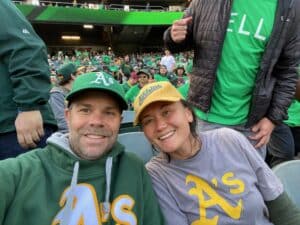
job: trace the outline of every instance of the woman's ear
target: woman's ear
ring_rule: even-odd
[[[187,107],[185,107],[185,111],[186,117],[189,123],[193,122],[194,118],[193,119],[193,114],[191,110],[192,109],[190,109]]]

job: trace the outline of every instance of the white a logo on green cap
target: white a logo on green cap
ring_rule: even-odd
[[[105,75],[101,72],[97,72],[96,74],[97,78],[93,81],[91,81],[91,83],[102,84],[106,86],[110,86],[110,85],[114,84],[114,82],[113,78],[108,76],[106,78]]]

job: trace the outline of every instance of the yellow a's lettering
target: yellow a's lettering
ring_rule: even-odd
[[[238,179],[230,179],[234,177],[234,173],[230,172],[226,173],[222,176],[222,181],[225,185],[232,186],[236,186],[236,188],[231,188],[230,191],[231,194],[238,194],[243,193],[245,189],[245,185],[243,181]]]
[[[188,191],[189,195],[194,195],[198,197],[199,203],[199,212],[200,218],[192,223],[192,225],[217,225],[219,216],[215,216],[212,218],[206,218],[206,209],[213,206],[217,205],[222,208],[227,215],[234,219],[239,219],[241,215],[242,208],[243,202],[240,198],[236,206],[232,206],[221,196],[204,180],[199,177],[192,175],[188,175],[186,178],[186,184],[193,182],[196,185]],[[205,199],[204,193],[209,196],[209,199]]]

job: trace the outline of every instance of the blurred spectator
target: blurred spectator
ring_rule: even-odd
[[[138,77],[136,72],[131,72],[131,74],[128,80],[129,81],[127,81],[122,84],[123,89],[125,93],[126,94],[128,90],[136,84],[137,84],[138,80]]]
[[[58,86],[53,87],[50,92],[50,97],[49,102],[54,113],[54,115],[58,125],[58,131],[62,133],[66,133],[68,132],[68,128],[67,123],[65,119],[65,106],[66,108],[65,98],[70,91],[73,82],[76,77],[77,70],[75,65],[71,63],[69,63],[62,66],[62,67],[57,70],[57,75],[56,75],[58,83]]]
[[[135,98],[139,93],[142,87],[143,87],[149,83],[149,81],[150,75],[148,71],[144,69],[142,69],[137,73],[138,79],[138,83],[129,89],[125,95],[125,98],[129,106],[129,108],[132,108],[132,103],[133,103]]]
[[[164,50],[165,54],[162,58],[160,62],[160,65],[165,65],[167,69],[168,72],[173,72],[173,71],[175,67],[176,63],[175,59],[173,55],[171,55],[170,51],[167,49]]]

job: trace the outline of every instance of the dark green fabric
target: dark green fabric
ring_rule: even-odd
[[[289,197],[285,191],[283,194],[282,194],[277,198],[275,200],[266,202],[266,204],[268,208],[270,216],[270,221],[276,225],[300,225],[300,211],[297,207],[292,201]]]
[[[14,121],[19,111],[25,111],[38,110],[41,112],[44,124],[48,124],[57,125],[51,109],[48,103],[49,93],[51,87],[50,80],[50,72],[48,64],[46,48],[44,43],[35,32],[30,24],[23,15],[10,0],[2,0],[0,4],[1,33],[0,38],[0,88],[1,92],[0,103],[0,133],[5,133],[15,131]]]
[[[52,142],[46,148],[34,150],[15,158],[0,161],[0,225],[22,225],[61,224],[60,212],[64,211],[65,205],[64,197],[66,192],[70,187],[75,162],[78,161],[80,165],[79,167],[78,180],[76,187],[76,200],[72,213],[72,217],[80,224],[80,215],[82,218],[82,224],[103,224],[99,221],[101,215],[99,205],[104,202],[106,191],[106,177],[105,166],[107,157],[113,157],[110,202],[111,207],[108,220],[104,225],[126,224],[121,222],[125,220],[125,216],[131,217],[135,216],[137,225],[164,225],[163,217],[160,211],[158,203],[151,185],[151,181],[142,161],[137,158],[133,153],[124,152],[124,147],[117,143],[112,147],[111,151],[102,156],[101,159],[91,161],[78,159],[72,154]],[[132,207],[124,208],[128,202],[123,202],[127,199],[133,202]],[[99,218],[92,214],[88,219],[86,213],[96,212],[99,213]],[[124,211],[119,210],[118,205],[123,206]],[[115,214],[121,219],[116,222]],[[82,200],[90,195],[91,199]]]

